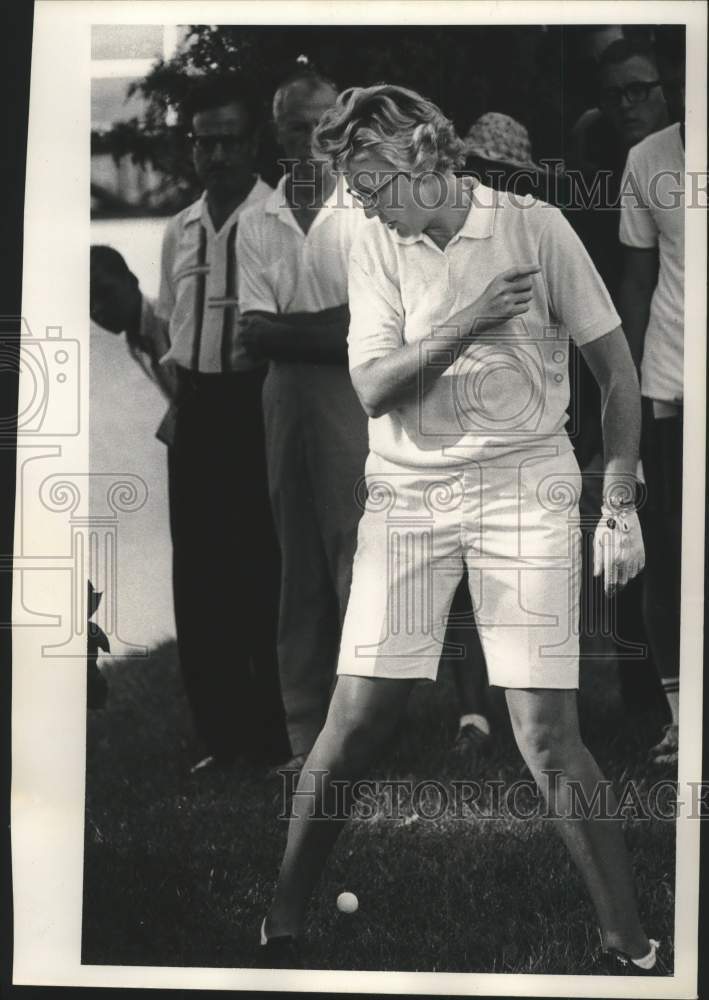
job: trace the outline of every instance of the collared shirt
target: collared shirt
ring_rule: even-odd
[[[532,198],[506,194],[477,183],[472,186],[471,206],[463,226],[442,251],[426,234],[402,237],[373,218],[363,226],[350,258],[349,303],[351,318],[348,341],[350,370],[417,341],[436,363],[436,329],[444,333],[447,322],[458,312],[475,301],[498,274],[516,265],[541,265],[541,273],[532,276],[532,299],[528,313],[477,336],[451,366],[442,358],[443,373],[424,394],[369,422],[370,449],[393,462],[416,466],[449,466],[503,455],[541,444],[567,450],[571,447],[565,429],[569,399],[569,336],[582,346],[620,326],[618,314],[584,247],[558,209]]]
[[[680,403],[683,399],[684,283],[684,246],[685,160],[679,122],[647,137],[630,150],[621,187],[621,201],[620,242],[627,246],[645,249],[659,248],[659,268],[657,284],[652,297],[641,365],[641,389],[644,396],[668,402]]]
[[[251,370],[258,366],[238,344],[238,301],[236,283],[236,241],[237,225],[244,210],[262,201],[273,192],[270,187],[258,177],[247,197],[232,213],[219,230],[215,231],[207,205],[206,193],[168,222],[163,240],[161,264],[161,280],[156,312],[168,323],[171,346],[163,360],[169,360],[186,369],[210,373],[231,370]]]
[[[240,221],[237,243],[239,282],[238,287],[241,313],[256,310],[274,313],[315,312],[343,304],[347,302],[347,274],[350,249],[357,233],[366,220],[363,211],[346,191],[343,179],[339,177],[336,186],[317,214],[306,234],[299,225],[287,203],[284,177],[269,197],[244,213]]]

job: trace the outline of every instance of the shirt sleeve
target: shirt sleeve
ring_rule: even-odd
[[[542,232],[539,247],[539,258],[543,273],[539,276],[545,279],[552,317],[565,328],[571,338],[581,346],[610,332],[622,324],[607,289],[580,239],[559,210],[547,207],[543,210],[549,214],[549,221]]]
[[[175,306],[176,299],[173,278],[173,274],[178,238],[178,223],[177,218],[173,218],[168,223],[164,233],[161,252],[160,279],[159,293],[155,306],[155,313],[165,321],[169,322]]]
[[[265,278],[265,266],[261,249],[261,235],[258,224],[259,214],[255,213],[252,217],[242,217],[237,230],[236,253],[238,285],[239,311],[242,315],[250,311],[279,312],[278,305],[272,290]]]
[[[620,187],[621,208],[619,232],[620,242],[627,246],[642,249],[649,249],[658,246],[658,231],[648,203],[642,160],[638,157],[635,148],[629,152]]]
[[[348,292],[350,316],[348,339],[349,367],[350,371],[364,363],[390,353],[403,345],[404,313],[399,290],[380,268],[374,269],[361,257],[355,253],[351,256],[348,274]]]

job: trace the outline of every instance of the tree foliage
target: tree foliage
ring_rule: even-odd
[[[438,103],[463,135],[478,116],[492,109],[520,119],[529,128],[536,157],[563,157],[563,139],[570,102],[563,97],[569,71],[563,28],[531,26],[298,26],[256,27],[192,25],[184,44],[171,59],[158,61],[146,77],[132,86],[146,101],[144,117],[119,124],[107,135],[94,136],[94,151],[110,151],[116,156],[130,153],[138,163],[150,160],[186,198],[194,195],[195,185],[185,134],[190,124],[180,119],[180,107],[196,75],[238,69],[251,80],[268,119],[271,99],[277,84],[295,67],[302,56],[341,88],[387,81],[417,89]],[[272,134],[266,129],[258,168],[268,180],[278,177],[277,152]],[[571,112],[578,112],[571,100]]]

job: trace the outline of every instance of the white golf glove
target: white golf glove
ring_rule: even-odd
[[[604,505],[601,511],[601,517],[596,528],[594,538],[594,577],[603,576],[604,589],[605,593],[611,595],[624,586],[645,568],[645,555],[641,529],[637,513],[632,507],[626,510],[613,509]]]

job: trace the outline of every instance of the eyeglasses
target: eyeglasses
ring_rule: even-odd
[[[381,183],[376,187],[365,192],[351,187],[347,187],[347,192],[361,204],[365,208],[372,208],[376,206],[383,191],[389,186],[400,176],[408,177],[411,175],[404,171],[398,171],[392,173]],[[367,172],[363,172],[369,176],[372,176]],[[399,206],[393,205],[389,207],[397,207]]]
[[[599,105],[605,108],[612,108],[619,107],[624,99],[631,105],[636,105],[647,101],[652,90],[656,87],[661,86],[661,80],[642,82],[634,82],[622,87],[610,87],[601,91]]]
[[[198,151],[211,154],[216,149],[217,145],[221,145],[223,150],[227,154],[241,150],[250,142],[252,137],[249,135],[243,136],[239,136],[232,134],[202,134],[188,133],[188,138],[191,142],[194,148]]]

